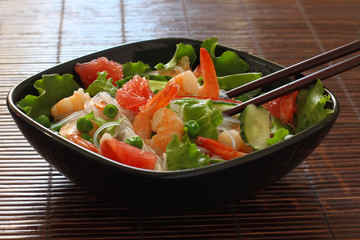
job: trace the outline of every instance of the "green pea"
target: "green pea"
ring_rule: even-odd
[[[113,104],[108,104],[104,107],[103,111],[104,115],[110,118],[112,118],[116,117],[116,116],[118,112],[118,108]]]
[[[88,133],[89,131],[93,129],[93,125],[92,121],[85,117],[82,117],[77,120],[77,128],[80,132],[84,133]]]
[[[193,120],[191,120],[187,121],[184,125],[188,130],[187,132],[190,138],[196,138],[198,135],[200,131],[200,127],[197,121]]]
[[[128,144],[138,148],[141,149],[143,145],[143,143],[142,139],[138,136],[134,136],[127,138],[125,142]]]
[[[81,136],[83,139],[88,140],[90,139],[90,135],[87,133],[82,133]]]
[[[38,123],[39,123],[48,128],[50,127],[50,122],[49,118],[45,115],[41,115],[39,116],[35,119]]]

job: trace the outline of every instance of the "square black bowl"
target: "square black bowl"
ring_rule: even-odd
[[[28,94],[38,94],[33,86],[34,82],[41,78],[43,74],[57,73],[61,74],[70,73],[78,78],[74,70],[75,63],[90,61],[98,57],[104,56],[111,60],[123,63],[130,61],[141,61],[149,63],[151,67],[160,62],[167,62],[172,56],[178,43],[192,44],[197,50],[203,41],[179,38],[165,38],[125,44],[78,58],[51,68],[24,80],[12,88],[7,97],[7,106],[18,127],[29,142],[39,154],[66,177],[88,190],[106,199],[141,213],[158,214],[185,213],[220,207],[234,202],[254,196],[258,191],[265,188],[279,179],[296,167],[314,151],[328,133],[339,114],[339,102],[329,90],[325,89],[326,94],[330,95],[331,103],[328,107],[335,111],[317,124],[303,131],[289,139],[262,150],[251,153],[245,156],[222,163],[196,169],[164,172],[152,171],[131,167],[111,160],[91,152],[71,142],[34,121],[25,114],[15,104]],[[249,63],[251,71],[260,71],[265,75],[278,70],[283,67],[272,62],[239,50],[232,49],[218,44],[216,55],[228,50],[234,51],[244,60]]]

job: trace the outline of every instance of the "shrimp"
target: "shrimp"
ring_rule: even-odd
[[[179,90],[179,86],[178,86],[173,83],[168,85],[147,102],[136,116],[133,122],[133,126],[135,133],[144,139],[150,139],[151,135],[151,123],[150,121],[157,110],[161,108],[166,107],[169,103],[176,95]]]
[[[76,121],[71,123],[67,123],[61,127],[60,131],[59,129],[59,134],[64,137],[65,137],[71,141],[87,149],[96,153],[100,152],[98,148],[94,144],[87,140],[81,137],[81,132],[77,129],[76,125]],[[94,121],[93,124],[94,128],[88,133],[91,136],[93,136],[95,132],[98,127],[96,123]]]
[[[191,70],[189,70],[179,74],[170,80],[169,81],[167,85],[171,84],[175,84],[179,86],[181,86],[177,95],[180,96],[198,96],[201,88],[200,83],[199,85],[198,80]]]
[[[73,113],[74,112],[84,109],[84,104],[91,99],[88,93],[85,93],[83,89],[81,88],[76,91],[73,92],[75,93],[71,96],[63,99],[56,103],[51,109],[51,113],[55,120],[56,121],[65,117]]]
[[[158,155],[160,155],[165,152],[167,144],[172,140],[174,134],[178,134],[180,141],[182,138],[184,126],[183,122],[178,116],[175,112],[168,108],[164,107],[157,110],[154,114],[151,120],[151,127],[152,131],[157,133],[150,139],[144,139],[145,143],[151,147]]]
[[[201,73],[203,77],[204,84],[201,86],[198,82],[196,75],[197,74],[189,70],[179,74],[174,77],[169,81],[167,85],[176,83],[175,84],[180,86],[180,89],[177,95],[180,96],[197,96],[211,98],[218,98],[220,89],[218,82],[215,68],[212,61],[211,57],[207,51],[203,47],[200,50],[200,65]]]
[[[210,55],[206,50],[205,48],[201,48],[200,51],[200,65],[201,71],[203,78],[204,83],[200,90],[199,95],[197,96],[204,97],[218,98],[220,89],[217,78],[215,67],[212,60]]]
[[[142,138],[149,145],[155,148],[154,151],[159,154],[164,153],[166,146],[170,141],[174,133],[179,135],[180,139],[182,136],[183,125],[182,121],[172,110],[165,108],[169,103],[176,95],[179,90],[178,86],[174,84],[170,84],[161,91],[155,95],[152,99],[148,101],[146,105],[141,109],[139,114],[134,118],[133,124],[134,132]],[[158,133],[151,138],[152,131]]]
[[[245,153],[249,153],[253,151],[253,149],[248,145],[244,142],[240,135],[240,128],[236,129],[234,129],[227,131],[223,131],[223,132],[219,134],[218,141],[233,148],[235,150],[240,151]]]

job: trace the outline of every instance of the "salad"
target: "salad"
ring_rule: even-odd
[[[324,89],[320,80],[308,88],[297,91],[271,101],[260,106],[248,105],[243,112],[234,116],[223,116],[222,111],[263,93],[260,88],[231,99],[226,96],[225,91],[263,77],[261,72],[251,72],[248,64],[232,51],[225,51],[219,56],[214,55],[218,40],[215,36],[204,41],[197,51],[192,45],[181,43],[177,44],[175,53],[169,61],[152,66],[141,61],[121,63],[102,57],[83,63],[77,63],[74,67],[77,74],[47,74],[33,84],[39,93],[38,96],[28,95],[18,102],[17,106],[33,119],[71,141],[95,153],[124,164],[144,169],[168,171],[197,168],[230,160],[262,149],[287,139],[322,120],[333,111],[325,107],[330,97],[324,94]]]

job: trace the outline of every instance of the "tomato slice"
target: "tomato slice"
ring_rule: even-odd
[[[157,161],[157,157],[156,154],[150,152],[144,151],[128,144],[120,141],[113,137],[109,137],[103,140],[102,139],[100,146],[102,155],[115,161],[131,166],[140,168],[153,170]]]
[[[240,152],[235,150],[229,146],[222,143],[214,139],[206,138],[207,137],[198,136],[196,139],[195,143],[200,146],[205,148],[215,155],[220,155],[223,159],[228,160],[235,158],[240,157],[246,154],[247,153]]]
[[[141,107],[145,105],[153,96],[154,95],[149,86],[148,81],[147,79],[139,76],[134,76],[131,80],[124,84],[122,88],[118,89],[115,98],[119,104],[119,105],[128,109],[136,114],[139,113]]]
[[[277,118],[284,124],[292,123],[294,115],[297,109],[296,100],[296,96],[297,98],[298,91],[296,91],[289,94],[265,103],[264,106],[271,114]]]
[[[110,61],[105,57],[100,57],[89,62],[81,63],[77,63],[75,66],[75,70],[78,74],[79,75],[84,88],[86,88],[94,81],[95,81],[98,76],[97,73],[100,72],[105,71],[109,74],[106,77],[107,79],[112,78],[114,82],[112,82],[114,86],[117,86],[115,82],[121,80],[123,77],[123,69],[122,65],[116,62],[110,60]]]

